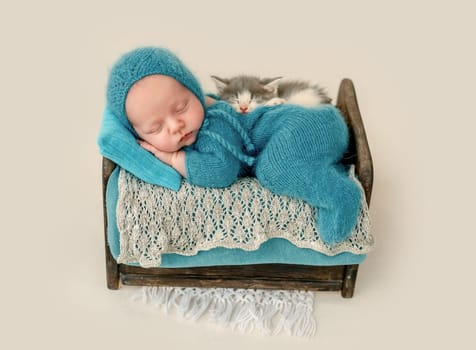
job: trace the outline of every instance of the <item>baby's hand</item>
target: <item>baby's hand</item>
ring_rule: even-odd
[[[173,157],[175,152],[166,152],[159,150],[148,142],[142,140],[138,140],[139,145],[145,149],[150,152],[157,158],[163,162],[169,165],[171,165]]]
[[[148,142],[142,140],[138,140],[139,145],[145,149],[153,154],[153,155],[164,163],[170,166],[180,173],[184,177],[186,177],[185,160],[185,153],[182,149],[174,152],[167,152],[159,150]]]

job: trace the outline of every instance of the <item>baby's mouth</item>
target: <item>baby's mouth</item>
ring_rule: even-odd
[[[180,142],[186,141],[189,137],[190,138],[191,135],[192,137],[193,132],[190,132],[188,133],[183,136],[182,137],[180,140]]]

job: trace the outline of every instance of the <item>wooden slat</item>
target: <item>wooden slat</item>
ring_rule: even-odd
[[[165,277],[182,275],[185,277],[197,277],[201,276],[209,278],[222,278],[230,275],[237,278],[266,278],[270,280],[277,279],[302,279],[341,280],[346,266],[308,266],[302,265],[280,264],[239,265],[237,266],[218,266],[185,268],[144,268],[120,264],[120,272],[126,274],[156,275]]]
[[[342,280],[301,280],[293,278],[291,279],[276,279],[272,280],[268,279],[249,278],[237,278],[231,274],[223,278],[209,278],[202,276],[196,277],[181,275],[172,276],[127,274],[122,274],[121,278],[123,285],[156,286],[198,287],[205,288],[248,288],[265,289],[304,290],[327,291],[337,291],[342,289]]]

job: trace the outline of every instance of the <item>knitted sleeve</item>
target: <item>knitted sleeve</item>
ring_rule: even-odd
[[[192,184],[205,187],[227,187],[237,180],[242,164],[244,155],[242,138],[236,130],[225,120],[218,118],[208,118],[207,123],[202,128],[194,145],[185,149],[186,157],[186,180]]]

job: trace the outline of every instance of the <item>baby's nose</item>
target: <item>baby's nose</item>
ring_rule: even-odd
[[[176,132],[180,131],[184,126],[184,122],[182,120],[178,119],[175,119],[171,121],[170,126],[170,130],[175,133]]]

